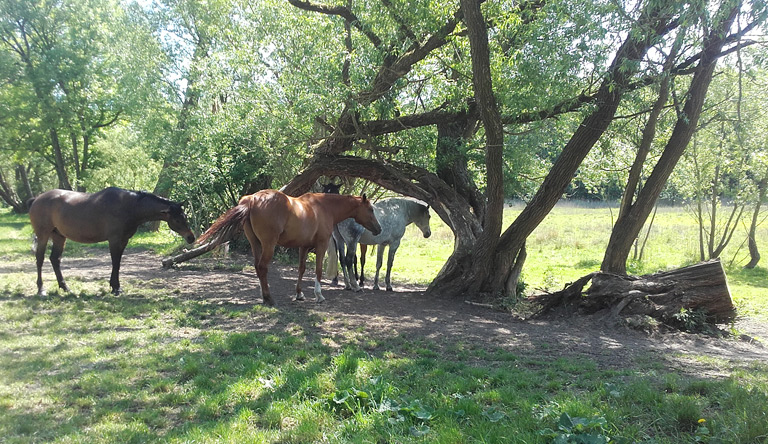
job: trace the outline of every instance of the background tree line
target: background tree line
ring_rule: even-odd
[[[718,256],[722,244],[737,235],[747,239],[753,267],[760,258],[753,234],[765,216],[768,153],[764,113],[768,80],[761,30],[766,12],[764,1],[703,1],[529,0],[520,2],[465,0],[339,0],[322,2],[301,0],[157,0],[150,2],[87,0],[0,0],[0,198],[17,212],[24,212],[27,198],[52,187],[94,191],[109,185],[146,189],[187,202],[195,223],[202,228],[244,194],[269,186],[295,194],[310,190],[319,178],[348,177],[349,193],[374,185],[426,201],[455,233],[455,249],[429,290],[444,296],[478,294],[500,297],[513,292],[526,257],[525,240],[563,195],[621,202],[601,269],[623,273],[632,247],[661,197],[689,204],[701,227],[701,259]],[[528,205],[508,228],[500,225],[504,200],[521,197]]]

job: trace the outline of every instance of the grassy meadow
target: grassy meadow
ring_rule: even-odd
[[[695,376],[672,369],[653,356],[638,356],[627,366],[607,368],[589,358],[546,357],[466,342],[442,343],[403,333],[373,342],[352,331],[347,341],[334,348],[316,332],[325,315],[209,302],[202,299],[182,299],[170,289],[133,285],[129,295],[114,297],[108,294],[108,276],[96,282],[76,282],[74,295],[51,291],[46,298],[29,295],[36,276],[21,269],[34,260],[30,250],[31,231],[26,217],[0,212],[0,443],[396,443],[768,443],[768,363],[733,362],[707,356],[686,355],[684,359],[715,370]],[[531,288],[558,288],[570,280],[598,268],[612,219],[609,209],[560,206],[531,237],[524,279]],[[642,263],[633,264],[633,272],[644,273],[695,262],[696,238],[691,218],[679,209],[660,209]],[[396,259],[393,282],[428,283],[452,248],[452,234],[434,217],[432,238],[425,239],[411,226]],[[768,278],[764,266],[745,272],[736,265],[728,268],[731,290],[742,314],[768,320]],[[167,254],[183,241],[163,230],[156,234],[138,234],[129,245]],[[69,242],[64,257],[92,254],[94,250]],[[224,322],[266,325],[266,330],[219,328]],[[762,227],[760,246],[768,251],[768,235]],[[46,260],[46,282],[52,283],[53,275]],[[512,207],[506,217],[509,221],[519,209]],[[376,259],[368,259],[369,272]]]
[[[522,276],[528,287],[527,293],[538,290],[558,290],[576,279],[599,269],[617,211],[603,204],[561,203],[530,236],[527,243],[528,255]],[[641,260],[630,260],[628,271],[633,274],[646,274],[693,264],[699,261],[698,230],[690,213],[681,207],[659,207],[650,230]],[[750,271],[742,268],[749,258],[744,240],[746,229],[739,229],[721,257],[735,303],[743,314],[768,319],[768,224],[764,223],[758,230],[757,236],[763,257],[758,267]],[[431,220],[432,236],[426,240],[415,225],[410,225],[396,257],[392,280],[396,282],[411,282],[426,285],[437,275],[453,248],[453,233],[434,213]],[[503,215],[506,228],[523,208],[520,203],[507,209]],[[366,261],[366,275],[371,275],[375,267],[375,255]],[[641,240],[645,240],[648,229],[644,228]]]

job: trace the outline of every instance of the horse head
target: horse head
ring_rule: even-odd
[[[416,219],[415,217],[414,222],[418,228],[422,231],[424,238],[429,238],[431,235],[430,222],[430,218],[429,205],[423,204],[417,202],[418,209]]]
[[[337,184],[333,183],[334,182],[329,182],[329,183],[322,186],[322,191],[323,193],[332,194],[340,194],[340,189],[342,185],[341,183]]]
[[[184,212],[181,204],[174,202],[170,202],[167,208],[160,211],[162,212],[163,218],[168,224],[171,229],[180,235],[185,238],[186,242],[192,244],[195,240],[195,236],[191,229],[189,228],[186,216]]]
[[[382,229],[374,213],[373,205],[364,193],[360,199],[361,204],[354,216],[355,221],[367,229],[375,235],[381,234]]]

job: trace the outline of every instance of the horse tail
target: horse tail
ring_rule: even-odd
[[[216,245],[229,241],[233,239],[243,231],[243,224],[247,221],[250,212],[249,205],[240,203],[223,214],[210,226],[208,230],[199,237],[198,243],[202,244],[211,239]]]

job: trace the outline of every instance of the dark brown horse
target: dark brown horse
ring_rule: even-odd
[[[66,240],[70,239],[80,243],[93,243],[108,240],[112,263],[112,271],[110,282],[112,293],[120,294],[119,271],[122,256],[129,240],[136,232],[141,223],[160,220],[166,221],[171,229],[184,237],[187,242],[192,243],[196,238],[188,226],[185,215],[180,204],[154,195],[150,193],[131,191],[112,187],[93,194],[57,189],[46,192],[34,199],[29,211],[30,220],[37,239],[36,255],[38,278],[38,294],[44,295],[42,276],[42,267],[48,240],[53,240],[50,260],[58,281],[59,287],[65,291],[69,291],[63,279],[60,267],[60,260]]]
[[[238,205],[220,216],[199,239],[201,243],[212,238],[218,243],[229,240],[243,230],[251,245],[255,266],[260,283],[262,296],[265,304],[274,305],[267,282],[268,266],[273,256],[276,245],[299,248],[299,273],[296,288],[296,300],[305,299],[301,290],[301,281],[305,271],[307,254],[313,248],[316,255],[316,273],[314,291],[317,303],[324,301],[320,286],[323,259],[335,224],[350,217],[374,233],[380,233],[381,228],[374,215],[372,205],[366,197],[317,193],[308,193],[296,198],[286,195],[278,190],[264,190],[242,197]]]

